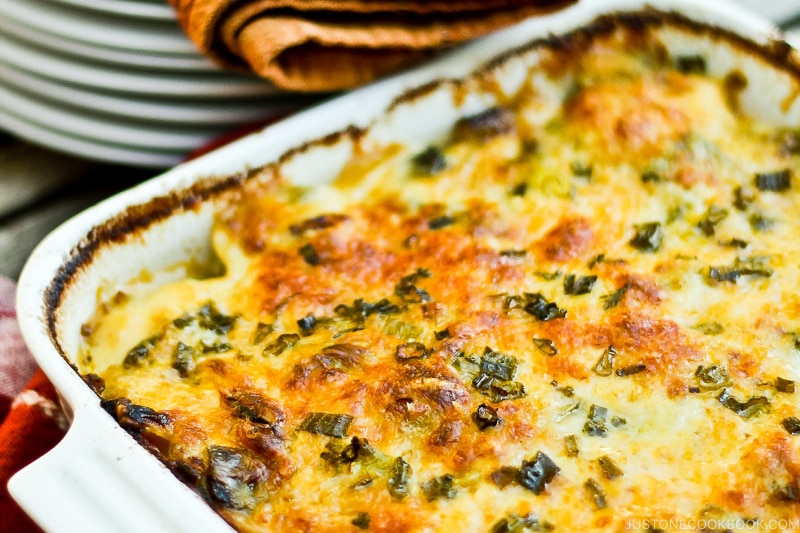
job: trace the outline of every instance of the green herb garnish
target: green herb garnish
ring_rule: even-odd
[[[800,419],[796,417],[787,417],[782,420],[782,424],[785,430],[790,434],[795,435],[800,434]]]
[[[431,301],[431,297],[425,290],[421,289],[416,286],[419,280],[433,277],[432,273],[428,270],[424,268],[418,268],[415,272],[402,278],[395,287],[395,294],[405,302],[410,303],[428,302]]]
[[[708,208],[703,218],[698,224],[698,228],[702,231],[704,235],[711,237],[715,235],[717,225],[723,221],[728,215],[728,211],[725,209],[712,204]]]
[[[487,404],[480,404],[472,416],[473,420],[481,431],[491,427],[496,427],[502,420],[495,409]]]
[[[300,248],[299,251],[300,254],[303,258],[306,263],[311,266],[317,266],[322,262],[320,257],[312,245],[313,244],[308,243]]]
[[[598,510],[603,509],[607,507],[606,495],[599,483],[590,477],[584,484],[584,487]]]
[[[795,382],[791,380],[785,379],[777,376],[775,383],[775,387],[778,392],[790,394],[795,394]]]
[[[634,236],[628,243],[633,247],[644,252],[655,252],[660,249],[664,236],[662,227],[659,222],[651,222],[635,226],[636,232]]]
[[[540,523],[537,517],[532,513],[522,516],[512,513],[496,522],[490,530],[490,533],[529,533],[541,531],[548,531],[553,528],[550,524]]]
[[[337,438],[342,438],[346,436],[349,427],[353,420],[352,416],[345,414],[334,414],[313,412],[308,414],[298,428],[298,430],[316,434],[320,434]]]
[[[782,170],[772,172],[756,173],[754,179],[755,186],[762,191],[782,192],[788,190],[791,186],[791,182],[793,175],[792,170],[787,168]]]
[[[757,232],[765,232],[769,231],[773,228],[775,224],[775,220],[764,216],[758,213],[752,213],[748,219],[749,222],[752,229]]]
[[[146,362],[152,362],[152,357],[151,350],[155,348],[161,337],[157,335],[143,340],[130,350],[126,355],[123,361],[123,367],[127,369],[139,367]]]
[[[204,329],[213,331],[219,335],[223,335],[228,333],[234,327],[237,317],[226,315],[218,311],[212,302],[208,302],[202,306],[198,312],[198,325]]]
[[[546,487],[561,470],[544,452],[538,451],[532,460],[523,461],[518,473],[516,481],[522,486],[536,494],[540,494],[544,491]]]
[[[440,148],[430,145],[427,149],[413,157],[411,161],[413,169],[415,175],[420,176],[430,176],[438,173],[444,170],[447,166],[447,160]]]
[[[766,265],[766,259],[762,257],[755,257],[751,258],[737,258],[734,262],[733,266],[710,266],[707,275],[708,279],[718,282],[731,282],[736,283],[739,278],[743,276],[764,277],[771,277],[774,271]]]
[[[359,512],[355,518],[350,522],[354,525],[360,529],[364,530],[369,529],[370,523],[370,515],[365,512]]]
[[[561,308],[554,302],[549,302],[539,293],[532,294],[527,292],[524,296],[525,300],[524,310],[529,314],[533,316],[540,321],[549,321],[554,319],[563,318],[567,315],[567,311]]]
[[[276,356],[280,355],[287,349],[292,347],[300,341],[301,337],[297,334],[281,334],[271,343],[265,346],[262,352],[265,356],[269,355]]]
[[[453,499],[456,497],[458,492],[454,484],[455,480],[453,476],[449,474],[446,474],[441,476],[433,478],[421,484],[422,491],[426,498],[426,500],[430,502],[440,498]]]
[[[570,274],[564,277],[564,292],[568,295],[581,295],[590,293],[597,279],[597,275],[587,276],[581,276],[579,277],[573,274]]]
[[[616,307],[621,303],[622,299],[630,288],[632,284],[626,282],[623,286],[611,293],[605,294],[600,297],[601,301],[603,301],[603,310],[609,310]]]
[[[744,402],[740,401],[729,394],[728,389],[724,389],[717,398],[721,404],[744,418],[750,418],[763,413],[769,412],[770,408],[769,400],[763,396],[751,398]]]
[[[318,323],[317,318],[313,314],[309,314],[304,317],[296,321],[297,324],[300,329],[301,336],[307,336],[312,334]]]
[[[704,323],[699,323],[692,328],[706,335],[718,335],[722,333],[725,328],[720,324],[716,322],[708,322]]]
[[[178,371],[181,377],[186,377],[193,371],[195,364],[194,360],[195,354],[195,349],[179,341],[173,353],[173,360],[172,367]]]
[[[619,377],[626,377],[634,375],[645,371],[647,368],[645,364],[634,364],[622,368],[616,369],[615,374]]]
[[[565,444],[565,452],[568,457],[576,457],[579,455],[579,451],[577,439],[576,435],[567,435],[564,440]]]
[[[605,455],[597,459],[597,461],[605,478],[611,480],[624,475],[623,471],[616,464],[609,456]]]
[[[409,482],[412,472],[410,465],[404,461],[402,457],[397,457],[392,464],[392,472],[388,482],[388,490],[393,499],[398,501],[404,499],[409,494]]]
[[[538,338],[533,338],[533,342],[535,346],[538,350],[546,355],[550,356],[554,356],[558,354],[558,350],[554,344],[552,340],[548,339]]]
[[[589,410],[587,422],[584,425],[583,430],[587,435],[597,437],[606,437],[608,432],[606,421],[608,411],[607,408],[593,404]]]
[[[678,56],[674,59],[677,70],[684,74],[705,74],[707,70],[706,60],[703,56],[697,55],[681,55],[683,56]]]
[[[272,324],[268,324],[259,322],[256,327],[253,337],[253,345],[259,344],[265,340],[268,335],[272,333],[274,329]]]
[[[518,364],[517,360],[513,357],[505,355],[499,352],[495,352],[490,347],[485,347],[484,353],[481,358],[480,363],[480,370],[482,373],[502,381],[508,381],[514,378]]]
[[[613,346],[609,346],[602,354],[593,368],[593,371],[600,376],[608,377],[613,373],[613,369],[615,358],[617,353],[615,348]]]
[[[385,298],[375,303],[369,303],[360,298],[353,301],[353,306],[348,306],[344,304],[340,304],[335,307],[334,311],[338,316],[358,323],[363,323],[371,314],[392,314],[400,312],[400,308]]]
[[[697,369],[695,373],[700,389],[706,391],[717,390],[721,388],[732,386],[732,381],[728,372],[724,367],[716,365],[705,367],[701,365]]]
[[[429,220],[428,224],[428,228],[432,230],[437,230],[452,225],[457,221],[454,217],[447,215],[443,215]]]

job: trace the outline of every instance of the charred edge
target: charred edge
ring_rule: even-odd
[[[78,371],[74,364],[70,362],[57,336],[57,310],[60,306],[64,295],[77,275],[90,264],[97,253],[110,243],[123,242],[132,235],[145,230],[155,223],[163,220],[179,212],[198,209],[202,203],[240,186],[245,182],[265,172],[278,169],[293,158],[317,147],[334,145],[347,137],[356,143],[365,134],[365,130],[352,126],[303,144],[286,152],[272,163],[225,178],[208,178],[200,180],[190,188],[153,199],[146,203],[130,207],[122,213],[93,228],[71,253],[69,258],[59,269],[54,279],[45,292],[44,301],[49,336],[60,355],[66,359],[72,368]]]
[[[253,175],[255,170],[226,178],[210,178],[204,179],[187,189],[156,198],[144,204],[136,205],[92,228],[83,240],[71,251],[69,259],[60,267],[56,275],[44,294],[44,304],[49,337],[60,354],[66,359],[64,350],[58,338],[57,332],[58,310],[65,294],[78,274],[90,265],[97,253],[110,243],[119,243],[178,212],[197,210],[204,201],[240,186],[244,181]]]
[[[447,85],[457,86],[462,80],[439,78],[408,90],[393,100],[386,111],[387,113],[395,110],[399,107],[405,104],[409,104],[430,95],[439,89]]]
[[[680,13],[672,11],[663,11],[653,8],[646,8],[638,11],[619,12],[601,16],[573,31],[536,40],[498,55],[475,71],[470,75],[479,75],[501,67],[510,60],[539,48],[543,48],[571,53],[582,53],[596,38],[609,35],[621,27],[636,32],[643,32],[649,29],[670,26],[686,30],[696,35],[709,36],[721,41],[725,41],[739,51],[755,56],[771,66],[784,71],[800,80],[800,63],[793,58],[791,45],[785,41],[772,39],[766,44],[755,43],[730,30],[706,23],[693,20]]]
[[[349,139],[357,144],[366,134],[368,130],[351,125],[346,128],[329,134],[325,136],[305,143],[287,151],[274,162],[266,165],[255,170],[259,173],[265,170],[277,170],[292,159],[313,149],[321,147],[332,146],[344,139]]]
[[[522,46],[508,50],[485,63],[476,69],[466,79],[437,79],[410,90],[395,98],[387,110],[388,113],[403,104],[411,103],[426,96],[447,85],[457,88],[466,84],[468,80],[478,78],[502,67],[509,61],[538,49],[548,49],[562,53],[577,54],[583,52],[597,38],[609,35],[621,27],[636,32],[644,32],[652,28],[659,28],[665,26],[674,26],[702,36],[710,36],[716,39],[726,41],[741,52],[754,55],[769,65],[785,71],[794,77],[800,79],[800,63],[793,59],[791,45],[782,40],[772,40],[765,45],[752,42],[732,31],[713,25],[693,20],[680,13],[672,11],[661,11],[654,8],[647,8],[639,11],[621,12],[601,16],[573,31],[534,40]]]

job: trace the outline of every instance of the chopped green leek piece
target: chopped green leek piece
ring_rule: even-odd
[[[536,494],[540,494],[544,491],[546,487],[561,470],[544,452],[538,451],[532,460],[523,461],[517,476],[517,482],[524,487]]]
[[[308,414],[298,428],[298,430],[316,434],[321,434],[332,437],[339,438],[345,437],[348,429],[353,420],[352,416],[345,414],[334,414],[313,412]]]
[[[701,365],[697,369],[695,373],[700,389],[705,391],[716,390],[722,388],[731,386],[733,383],[728,372],[724,367],[716,365],[705,367]]]
[[[576,435],[567,435],[565,438],[565,449],[567,457],[576,457],[579,455],[579,451],[577,439]]]
[[[558,350],[554,344],[552,340],[548,339],[538,338],[533,338],[533,342],[536,348],[541,352],[549,356],[554,356],[558,354]]]
[[[213,331],[219,335],[223,335],[228,333],[234,327],[237,317],[225,315],[218,311],[212,302],[208,302],[202,306],[198,312],[198,325],[204,329]]]
[[[299,249],[299,253],[303,258],[306,263],[311,266],[317,266],[322,262],[320,257],[314,248],[311,243],[307,243]]]
[[[780,377],[776,377],[775,386],[777,391],[782,393],[793,394],[795,393],[795,382],[791,380],[785,379]]]
[[[404,499],[409,493],[409,482],[412,472],[410,465],[401,457],[397,457],[393,462],[391,475],[388,481],[388,490],[393,499],[397,501]]]
[[[590,477],[584,484],[584,487],[589,494],[598,510],[603,509],[607,507],[606,495],[599,483]]]
[[[600,298],[603,303],[603,310],[609,310],[616,307],[621,303],[622,299],[629,289],[630,289],[631,285],[630,283],[625,283],[622,287],[611,293],[603,295]]]
[[[369,529],[370,523],[370,515],[365,512],[359,512],[355,518],[350,522],[354,525],[360,529],[364,530]]]
[[[782,424],[785,429],[789,433],[793,435],[800,434],[800,419],[796,417],[787,417],[782,420]]]
[[[274,329],[272,324],[268,324],[259,322],[255,330],[252,343],[255,345],[259,344],[265,340],[268,335],[272,333]]]
[[[496,427],[502,420],[494,408],[486,404],[480,404],[478,407],[472,417],[474,421],[480,430],[484,430],[490,427]]]
[[[782,192],[788,190],[791,186],[793,174],[790,168],[780,170],[771,172],[756,173],[754,179],[755,186],[761,191]]]
[[[596,275],[588,276],[581,276],[579,277],[574,274],[570,274],[564,277],[564,292],[568,295],[581,295],[590,293],[594,285],[598,278]]]
[[[744,402],[740,401],[729,394],[728,389],[725,389],[719,394],[718,399],[720,403],[740,416],[744,418],[750,418],[763,413],[769,412],[770,408],[769,400],[765,397],[753,397]]]
[[[420,176],[429,176],[437,174],[442,171],[447,167],[447,160],[440,148],[430,145],[427,149],[413,157],[411,161],[413,169],[415,175]]]
[[[270,355],[277,356],[282,354],[287,349],[292,347],[300,341],[300,336],[297,334],[282,334],[274,341],[263,348],[263,355]]]
[[[453,476],[449,474],[447,474],[433,478],[421,484],[421,488],[426,498],[426,500],[430,502],[440,498],[453,499],[457,496],[458,492],[457,488],[454,485],[455,480]]]
[[[559,308],[557,304],[553,302],[549,302],[539,293],[532,294],[526,292],[524,310],[540,321],[549,321],[554,319],[563,318],[567,315],[566,309]]]
[[[513,357],[494,351],[487,346],[481,358],[480,365],[481,372],[494,378],[504,381],[512,380],[514,378],[518,364],[517,360]]]
[[[660,249],[664,235],[662,227],[659,222],[650,222],[635,226],[636,232],[634,236],[628,243],[633,247],[644,252],[655,252]]]
[[[625,474],[623,472],[619,467],[609,456],[605,455],[597,459],[597,461],[605,478],[611,480],[612,480]]]
[[[598,375],[607,377],[612,375],[615,358],[617,353],[615,348],[613,346],[609,346],[602,354],[593,368],[593,371]]]

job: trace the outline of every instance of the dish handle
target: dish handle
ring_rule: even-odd
[[[48,533],[113,533],[184,533],[197,532],[232,533],[232,529],[194,493],[179,482],[161,463],[142,448],[107,415],[98,409],[79,409],[68,432],[55,448],[13,476],[8,485],[9,493],[40,527]]]

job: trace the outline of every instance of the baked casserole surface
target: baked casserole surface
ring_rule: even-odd
[[[738,531],[760,523],[786,524],[800,516],[800,408],[795,387],[800,375],[800,183],[800,131],[771,126],[741,112],[737,96],[748,78],[739,70],[712,77],[704,55],[670,55],[645,19],[623,18],[538,45],[543,58],[516,94],[456,122],[448,135],[425,146],[372,143],[355,135],[356,153],[333,183],[310,187],[293,185],[273,167],[254,172],[217,213],[212,239],[223,268],[217,276],[172,282],[151,293],[117,291],[85,325],[81,370],[120,424],[240,531],[613,531],[702,522]],[[463,90],[494,91],[489,75],[465,81]],[[122,361],[107,368],[92,368],[95,360]]]

